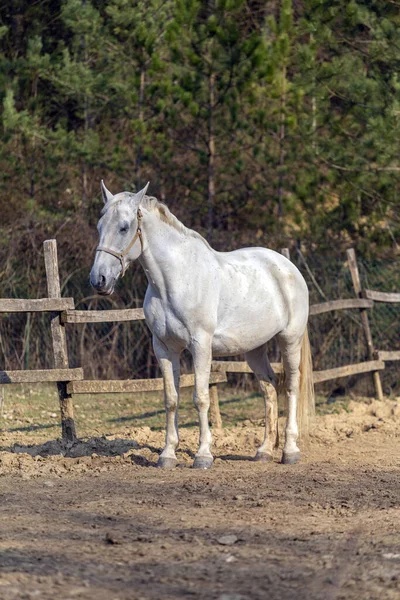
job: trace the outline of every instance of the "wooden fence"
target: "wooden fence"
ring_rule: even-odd
[[[374,346],[370,329],[367,310],[373,308],[375,302],[383,302],[400,303],[400,293],[386,293],[370,290],[361,289],[360,278],[354,249],[348,249],[347,254],[348,264],[352,279],[355,297],[348,299],[340,299],[312,305],[310,307],[310,317],[333,311],[355,309],[359,311],[367,345],[368,360],[362,362],[345,365],[336,368],[313,372],[314,384],[362,373],[373,373],[375,391],[379,400],[383,399],[382,387],[379,372],[385,368],[385,362],[400,360],[400,351],[377,351]],[[252,373],[246,362],[227,361],[213,361],[212,370],[218,372]],[[282,367],[278,362],[271,365],[277,373]],[[285,248],[280,251],[290,260],[289,250]]]
[[[163,382],[162,378],[135,380],[85,380],[82,368],[69,368],[69,363],[66,338],[66,326],[71,323],[96,323],[144,320],[143,309],[88,311],[74,310],[74,298],[61,298],[56,240],[44,241],[44,252],[48,294],[48,298],[34,299],[0,299],[0,313],[29,312],[51,312],[51,329],[53,348],[54,365],[53,369],[31,370],[0,371],[0,384],[56,382],[57,386],[61,413],[62,437],[67,440],[74,440],[76,436],[72,398],[72,394],[117,393],[130,393],[163,390]],[[389,352],[377,351],[374,347],[369,324],[367,311],[372,308],[375,302],[400,302],[400,294],[396,293],[390,294],[361,288],[355,253],[353,249],[346,251],[355,294],[355,298],[330,301],[310,306],[310,317],[331,311],[348,310],[359,310],[368,350],[368,360],[358,363],[321,371],[313,371],[314,384],[334,379],[362,373],[372,373],[377,397],[382,400],[383,396],[379,372],[385,368],[385,361],[400,360],[400,351]],[[218,427],[222,425],[218,403],[217,384],[227,382],[227,373],[253,373],[245,361],[213,361],[210,379],[211,419],[214,425]],[[194,374],[181,375],[180,387],[189,387],[194,385]],[[275,363],[271,365],[277,373],[282,369],[281,363]],[[284,249],[282,253],[289,257],[288,249]]]

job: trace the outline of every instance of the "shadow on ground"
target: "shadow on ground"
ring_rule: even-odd
[[[0,451],[10,451],[17,454],[23,453],[33,456],[39,456],[44,457],[60,455],[70,458],[75,458],[95,455],[106,457],[122,456],[132,450],[147,449],[154,453],[159,453],[161,449],[147,444],[140,444],[134,440],[130,439],[110,439],[99,437],[94,437],[86,440],[81,439],[71,442],[60,439],[55,440],[51,440],[42,444],[30,445],[25,445],[15,444],[10,447],[0,447]],[[139,464],[143,464],[142,460]]]

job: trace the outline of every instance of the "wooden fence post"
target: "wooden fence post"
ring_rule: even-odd
[[[0,419],[1,421],[3,417],[4,405],[5,396],[4,393],[4,386],[0,386]]]
[[[60,369],[69,369],[69,364],[65,328],[61,321],[61,312],[51,313],[51,330],[53,346],[54,362],[54,367]],[[48,292],[49,298],[61,298],[61,292],[59,276],[57,250],[56,240],[48,240],[43,243]],[[71,395],[67,393],[67,382],[57,382],[57,386],[60,405],[61,414],[62,436],[64,440],[73,441],[76,439],[76,434],[73,410],[73,405]]]
[[[210,406],[210,419],[212,426],[216,429],[222,429],[222,420],[220,412],[218,394],[217,384],[212,384],[209,386]]]
[[[361,298],[361,284],[357,262],[355,251],[352,247],[346,251],[347,253],[348,262],[353,284],[353,287],[357,298]],[[363,328],[367,343],[368,360],[373,360],[376,358],[367,312],[367,308],[360,308],[360,314]],[[376,395],[379,400],[383,400],[383,393],[379,371],[373,371],[373,377]]]

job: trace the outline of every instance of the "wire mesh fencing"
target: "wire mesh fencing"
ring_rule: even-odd
[[[152,348],[151,335],[144,321],[116,323],[66,324],[70,367],[82,366],[87,379],[122,379],[159,377],[160,373]],[[315,370],[324,370],[367,360],[367,347],[359,310],[351,309],[310,316],[309,329]],[[51,368],[53,356],[49,314],[24,314],[0,315],[0,364],[6,369],[26,369]],[[330,256],[309,252],[305,255],[292,249],[291,259],[305,277],[310,293],[310,303],[314,304],[336,299],[354,298],[354,290],[345,254]],[[147,285],[147,281],[139,265],[135,265],[127,274],[112,297],[100,297],[92,292],[85,269],[66,275],[60,267],[63,297],[73,296],[78,310],[96,310],[118,308],[136,308],[142,306]],[[368,312],[374,344],[377,350],[400,350],[400,304],[376,303]],[[397,260],[358,260],[362,287],[387,292],[400,291],[400,270]],[[336,395],[353,391],[357,393],[373,393],[371,374],[321,383],[319,389],[324,395]],[[400,394],[400,362],[392,362],[381,374],[385,394]],[[47,296],[45,276],[37,286],[33,297]],[[280,358],[277,344],[270,343],[270,362],[278,362]],[[182,359],[183,372],[191,372],[191,358],[185,353]],[[0,296],[11,297],[9,290],[0,287]],[[244,380],[242,376],[236,376],[237,380]],[[252,380],[246,377],[247,384]]]
[[[368,313],[372,336],[376,350],[385,351],[400,351],[400,303],[374,302],[374,306]],[[400,271],[399,262],[395,260],[363,260],[358,263],[363,288],[384,292],[400,292]],[[386,369],[381,374],[384,393],[388,395],[400,393],[400,362],[386,363]]]
[[[310,316],[309,324],[314,370],[324,370],[367,360],[368,354],[365,335],[358,308]],[[350,273],[345,254],[341,256],[329,256],[309,253],[306,258],[301,252],[293,251],[291,258],[306,279],[310,293],[310,305],[337,299],[354,298],[355,294]],[[373,308],[367,310],[375,350],[400,350],[400,304],[375,302]],[[400,291],[400,268],[397,260],[363,260],[357,259],[362,288],[388,292]],[[342,394],[353,390],[360,393],[373,393],[372,375],[362,375],[326,382],[319,388],[327,394]],[[388,395],[400,393],[400,362],[387,363],[386,368],[381,374],[384,393]]]

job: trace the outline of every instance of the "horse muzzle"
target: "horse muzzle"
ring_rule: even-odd
[[[109,283],[104,275],[100,275],[94,279],[91,273],[90,280],[91,286],[96,290],[98,294],[106,296],[110,295],[114,292],[115,284],[116,280],[113,278]]]

